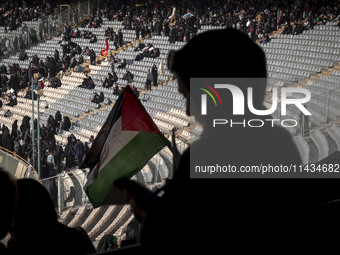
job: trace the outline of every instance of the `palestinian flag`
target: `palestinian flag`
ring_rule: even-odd
[[[277,14],[277,22],[279,25],[283,17],[283,11],[280,9],[278,9]]]
[[[89,199],[95,208],[105,204],[117,204],[126,203],[122,193],[113,187],[113,182],[122,177],[126,177],[130,178],[143,168],[152,157],[164,147],[170,143],[161,133],[141,103],[132,90],[130,86],[127,86],[122,93],[116,102],[103,126],[99,132],[91,148],[84,161],[85,165],[91,169],[88,175],[86,184],[84,188]]]
[[[195,16],[193,12],[187,8],[187,14],[189,14],[193,16]]]
[[[107,38],[105,38],[106,48],[101,51],[101,56],[106,57],[107,57],[108,53],[109,46],[108,43]]]

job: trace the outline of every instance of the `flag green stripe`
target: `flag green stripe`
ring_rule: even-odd
[[[94,182],[87,187],[86,192],[92,204],[95,208],[100,206],[111,189],[114,181],[122,177],[126,177],[130,178],[146,165],[147,162],[160,150],[166,145],[167,139],[163,135],[155,133],[145,132],[140,132],[107,163],[106,166],[102,168]]]

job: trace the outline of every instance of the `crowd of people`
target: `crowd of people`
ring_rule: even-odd
[[[144,249],[150,253],[166,248],[173,252],[183,249],[175,244],[188,242],[186,234],[179,235],[179,230],[191,223],[194,245],[188,245],[192,251],[205,248],[212,252],[224,250],[230,246],[247,243],[252,252],[265,249],[271,244],[288,245],[283,237],[302,238],[294,231],[304,227],[305,220],[313,228],[317,220],[309,208],[316,205],[318,210],[322,207],[319,202],[326,202],[338,192],[331,194],[314,183],[293,183],[263,182],[255,187],[249,181],[242,183],[228,180],[196,181],[187,179],[190,160],[188,149],[174,167],[174,177],[164,189],[164,197],[144,192],[137,193],[134,184],[117,186],[128,195],[137,220],[143,223],[141,242]],[[255,1],[190,0],[186,1],[146,1],[142,4],[136,1],[109,1],[108,7],[85,22],[85,26],[94,27],[101,26],[101,13],[111,20],[124,21],[126,29],[135,29],[137,39],[152,32],[169,37],[169,42],[189,41],[203,25],[232,28],[239,30],[229,29],[203,34],[176,54],[170,69],[183,81],[179,85],[184,97],[190,97],[190,74],[206,77],[226,74],[232,77],[267,77],[264,52],[244,34],[254,41],[266,44],[270,39],[268,34],[285,24],[285,34],[299,34],[305,29],[310,29],[331,19],[336,20],[340,8],[338,1]],[[3,196],[4,210],[1,210],[0,238],[11,230],[12,237],[7,251],[17,253],[42,253],[53,248],[53,253],[86,254],[96,252],[86,233],[69,228],[58,223],[53,203],[40,184],[31,180],[14,181],[0,170],[2,193],[9,196]],[[209,138],[215,139],[211,152],[216,152],[214,145],[225,139],[230,146],[218,153],[236,164],[266,162],[301,164],[300,156],[292,140],[287,132],[277,128],[270,131],[257,129],[252,133],[242,128],[236,129],[213,136],[214,132],[205,132],[196,145],[207,150],[202,140]],[[55,136],[60,130],[69,130],[71,126],[69,118],[56,111],[55,117],[49,116],[46,125],[38,126],[34,119],[33,124],[40,132],[40,138],[34,132],[35,142],[40,141],[42,178],[54,176],[64,168],[80,167],[93,139],[84,144],[73,135],[69,135],[67,144],[64,149],[56,143]],[[19,89],[27,87],[33,74],[39,72],[45,78],[52,78],[54,88],[62,85],[55,76],[56,72],[80,64],[72,60],[80,49],[71,42],[68,35],[81,36],[81,31],[65,28],[63,60],[59,59],[59,52],[43,61],[34,55],[29,70],[22,70],[18,64],[12,64],[7,72],[5,65],[0,67],[1,77],[1,93],[7,93],[14,100]],[[15,152],[32,163],[38,160],[37,149],[33,155],[32,130],[29,116],[25,116],[19,129],[16,119],[12,126],[11,133],[5,125],[1,126],[0,146]],[[114,94],[120,94],[123,87],[117,85],[114,69],[103,82],[103,87],[113,87]],[[155,65],[146,75],[146,88],[151,90],[151,84],[157,87],[157,69]],[[221,58],[231,58],[227,66],[211,65],[219,53]],[[94,89],[94,83],[89,74],[80,87]],[[16,18],[4,20],[17,24],[17,16],[6,8],[1,13]],[[213,41],[219,46],[211,49],[212,54],[196,54],[200,50],[213,45]],[[107,36],[120,44],[118,34],[108,29]],[[96,65],[95,58],[88,47],[80,53],[91,56],[91,63]],[[130,83],[135,79],[127,69],[123,79]],[[104,95],[95,93],[91,101],[101,103]],[[312,219],[307,220],[296,215],[312,215]],[[268,231],[263,235],[257,235],[261,227]],[[39,236],[31,235],[31,229],[37,229]],[[144,54],[145,45],[140,45],[140,55]],[[222,229],[226,232],[219,236],[213,234]],[[43,88],[43,82],[37,79],[37,86]],[[187,196],[189,185],[192,190],[191,198]],[[285,226],[284,219],[295,219]],[[111,238],[108,246],[115,246]],[[185,210],[190,200],[190,211]],[[33,221],[37,215],[41,216],[38,221]],[[1,252],[5,254],[5,249],[0,245]],[[193,114],[187,105],[187,113]],[[176,150],[172,148],[173,154],[178,156]],[[223,213],[223,220],[217,215]],[[26,96],[31,97],[29,89]],[[198,114],[196,118],[205,118]],[[227,247],[224,240],[229,240]],[[137,95],[138,90],[132,87]],[[65,158],[65,166],[61,165]],[[149,55],[151,45],[147,50]],[[203,238],[203,243],[197,242]]]
[[[63,116],[58,110],[53,118],[52,114],[48,118],[47,123],[40,126],[40,143],[41,177],[43,179],[59,174],[63,170],[75,167],[80,167],[85,156],[92,142],[90,141],[83,143],[72,134],[68,138],[68,142],[64,150],[61,145],[56,142],[55,136],[63,131],[69,131],[71,127],[71,122],[68,116]],[[34,121],[35,152],[33,156],[32,131],[30,117],[24,116],[21,126],[18,128],[18,120],[13,121],[11,132],[7,126],[3,124],[1,128],[0,141],[0,146],[14,152],[18,155],[23,158],[36,167],[37,167],[38,154],[37,149],[37,120]],[[48,161],[48,156],[53,158],[53,164],[51,164],[51,159]],[[65,160],[65,164],[61,163]]]
[[[337,20],[340,7],[338,1],[296,1],[290,0],[280,1],[276,0],[268,1],[259,1],[255,0],[247,1],[242,0],[234,1],[223,1],[219,0],[209,1],[200,0],[202,1],[188,1],[184,2],[176,1],[151,1],[140,4],[135,1],[127,1],[123,4],[117,4],[118,1],[113,1],[105,8],[99,11],[99,15],[103,15],[110,20],[124,21],[125,29],[133,29],[136,33],[136,39],[143,38],[152,32],[158,35],[168,36],[170,44],[179,41],[188,41],[194,36],[201,27],[206,25],[218,28],[223,28],[230,27],[235,28],[245,33],[255,41],[264,41],[263,37],[268,40],[267,34],[268,34],[284,25],[288,27],[292,24],[292,30],[287,31],[293,34],[299,34],[305,29],[311,29],[314,25],[322,24],[330,20]]]
[[[10,238],[6,247],[0,242],[0,253],[4,255],[11,254],[33,253],[42,254],[53,247],[49,254],[92,254],[110,251],[122,247],[132,245],[137,243],[138,233],[138,224],[136,220],[132,220],[126,227],[126,236],[125,240],[120,240],[116,237],[111,235],[104,235],[98,244],[97,250],[94,246],[85,230],[79,226],[72,228],[60,223],[55,208],[55,204],[46,187],[37,181],[30,179],[17,179],[1,168],[0,169],[0,192],[7,195],[1,197],[1,203],[4,207],[0,214],[0,240],[6,238],[7,233],[10,232]],[[34,228],[34,234],[31,232]]]
[[[30,21],[37,20],[42,17],[46,16],[54,12],[59,10],[60,4],[64,4],[64,1],[59,0],[51,1],[43,1],[36,0],[32,1],[4,1],[0,3],[0,27],[5,27],[6,29],[13,30],[17,29],[22,23],[24,21]],[[71,0],[67,2],[70,4],[76,2],[76,0]]]
[[[17,102],[17,91],[30,86],[30,80],[34,73],[39,73],[43,79],[50,78],[50,87],[57,88],[61,86],[61,80],[55,76],[60,71],[65,71],[69,68],[78,68],[77,71],[88,73],[81,65],[84,61],[84,56],[90,56],[90,64],[96,64],[96,54],[86,46],[83,50],[77,43],[72,42],[71,38],[88,38],[90,43],[96,41],[96,35],[86,30],[82,31],[78,28],[96,28],[103,25],[103,17],[124,22],[125,29],[134,29],[136,33],[136,39],[142,38],[151,33],[168,36],[170,44],[179,41],[187,41],[195,35],[201,26],[206,25],[217,27],[233,27],[243,32],[254,40],[264,44],[270,41],[269,33],[285,24],[284,34],[299,34],[305,29],[313,28],[314,25],[325,23],[329,20],[336,20],[339,8],[336,1],[329,2],[323,1],[271,1],[267,2],[261,1],[223,1],[217,0],[208,2],[203,0],[182,2],[174,1],[165,2],[151,1],[140,4],[135,1],[127,1],[122,4],[117,3],[121,1],[109,1],[107,8],[98,10],[89,18],[83,20],[79,27],[64,26],[62,46],[63,50],[61,57],[57,48],[53,57],[47,57],[44,62],[37,55],[33,56],[28,69],[21,69],[17,63],[12,65],[7,69],[3,64],[0,68],[0,93],[8,98],[0,103],[15,106]],[[36,18],[43,14],[47,14],[57,6],[58,2],[48,3],[34,7],[23,7],[13,3],[1,4],[0,24],[7,25],[13,23],[20,23],[20,14],[22,20],[29,18],[34,14]],[[119,61],[115,54],[111,56],[112,72],[101,82],[104,88],[113,88],[113,94],[119,94],[118,77],[114,70],[114,65]],[[134,50],[138,53],[135,60],[139,61],[146,57],[159,57],[159,50],[151,44],[145,45],[141,42]],[[109,26],[105,31],[105,36],[115,42],[116,49],[124,44],[122,30],[114,31]],[[152,82],[157,87],[157,69],[155,65],[146,75],[146,89],[150,91]],[[87,74],[80,87],[93,89],[95,85],[90,75]],[[127,69],[123,79],[130,85],[135,76]],[[36,89],[43,88],[44,84],[42,80],[36,79]],[[19,60],[27,59],[27,55],[24,51],[19,54]],[[25,98],[32,98],[32,92],[28,89]],[[126,68],[126,59],[117,67]],[[95,102],[99,100],[92,98]]]
[[[151,43],[148,43],[146,46],[144,43],[140,42],[136,48],[133,50],[138,52],[137,56],[135,57],[135,61],[140,61],[147,57],[154,58],[156,58],[160,56],[160,52],[159,48],[155,48]]]

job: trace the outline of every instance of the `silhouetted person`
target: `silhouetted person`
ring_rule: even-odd
[[[14,219],[15,205],[16,207],[15,201],[16,187],[12,176],[0,167],[0,195],[1,193],[0,200],[1,205],[0,216],[0,240],[2,240],[10,230]],[[0,243],[0,254],[7,254],[6,248]]]
[[[218,253],[222,251],[232,251],[235,247],[239,251],[266,251],[279,246],[291,247],[297,242],[303,246],[308,229],[313,229],[315,236],[309,235],[309,242],[320,237],[314,228],[317,222],[325,221],[325,217],[317,219],[309,209],[315,205],[316,200],[324,201],[340,197],[337,186],[320,188],[314,180],[246,179],[232,179],[232,174],[223,179],[190,179],[190,160],[195,164],[210,165],[216,163],[235,166],[268,164],[277,165],[301,165],[301,160],[298,151],[287,131],[280,127],[249,128],[238,125],[232,128],[220,127],[213,129],[211,115],[200,115],[201,103],[198,98],[190,97],[190,78],[198,77],[223,78],[251,78],[254,93],[253,97],[255,109],[265,109],[263,105],[267,82],[253,78],[267,78],[265,55],[261,48],[243,33],[234,29],[207,31],[195,37],[179,51],[170,55],[168,65],[178,80],[179,90],[187,100],[187,114],[195,117],[203,125],[204,130],[199,139],[190,146],[178,160],[178,152],[175,145],[172,149],[174,156],[174,177],[164,188],[164,195],[160,198],[148,191],[144,191],[131,181],[122,179],[114,184],[126,193],[137,220],[143,223],[140,239],[141,248],[154,253],[159,249],[176,252],[180,246],[182,251]],[[233,101],[230,93],[223,92],[227,99],[223,101],[223,116],[234,121],[270,118],[271,116],[254,116],[246,107],[244,116],[233,115]],[[248,84],[235,80],[235,85],[244,92],[246,102]],[[209,53],[202,55],[196,53],[212,42],[215,42]],[[202,152],[205,157],[190,156],[190,152]],[[337,184],[337,180],[328,183]],[[178,231],[185,234],[177,235]],[[197,89],[203,85],[197,84]]]
[[[15,254],[24,254],[28,253],[35,254],[42,254],[46,253],[53,254],[89,254],[95,252],[93,245],[85,236],[78,231],[68,227],[58,222],[58,218],[52,201],[46,189],[37,181],[30,179],[19,179],[17,183],[18,192],[17,197],[17,207],[15,219],[11,234],[12,236],[9,247],[9,251]]]

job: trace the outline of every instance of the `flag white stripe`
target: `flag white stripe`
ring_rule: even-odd
[[[99,162],[95,166],[88,176],[88,181],[85,186],[85,188],[94,182],[98,173],[104,168],[117,153],[131,141],[134,137],[138,135],[139,131],[122,131],[121,116],[114,124],[110,131],[110,132],[106,140],[101,153]]]

